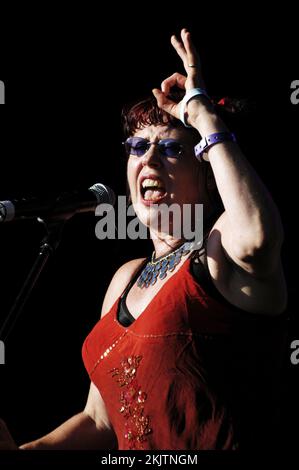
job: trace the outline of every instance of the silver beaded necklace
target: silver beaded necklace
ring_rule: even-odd
[[[190,251],[192,247],[192,242],[185,242],[185,243],[170,253],[164,256],[155,259],[155,250],[152,254],[151,260],[148,262],[142,271],[137,281],[137,286],[141,288],[150,286],[155,284],[158,278],[163,279],[167,276],[168,272],[172,272],[175,268],[180,262],[183,256],[186,256]]]

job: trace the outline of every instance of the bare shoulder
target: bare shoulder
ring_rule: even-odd
[[[121,266],[116,272],[113,277],[107,290],[103,303],[102,308],[101,317],[105,316],[109,311],[115,302],[122,293],[128,284],[143,262],[144,262],[145,258],[139,258],[130,261]]]

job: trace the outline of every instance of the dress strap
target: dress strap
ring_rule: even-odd
[[[141,272],[150,259],[149,257],[144,260],[133,275],[131,279],[121,295],[121,299],[126,298],[127,295],[129,291],[132,286],[136,281],[140,275]]]
[[[149,260],[147,257],[137,270],[123,292],[120,298],[117,314],[117,318],[120,324],[127,328],[129,326],[136,320],[130,312],[126,304],[126,298],[129,291],[132,286],[136,281],[145,265]]]

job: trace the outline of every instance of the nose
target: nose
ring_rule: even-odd
[[[154,168],[160,167],[161,165],[161,157],[158,146],[155,142],[151,144],[149,148],[145,153],[142,158],[142,165],[144,166],[148,166]]]

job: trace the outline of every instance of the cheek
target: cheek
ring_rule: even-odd
[[[127,170],[127,179],[129,187],[131,194],[135,192],[136,192],[137,188],[138,167],[138,162],[134,162],[131,160],[128,161]]]

